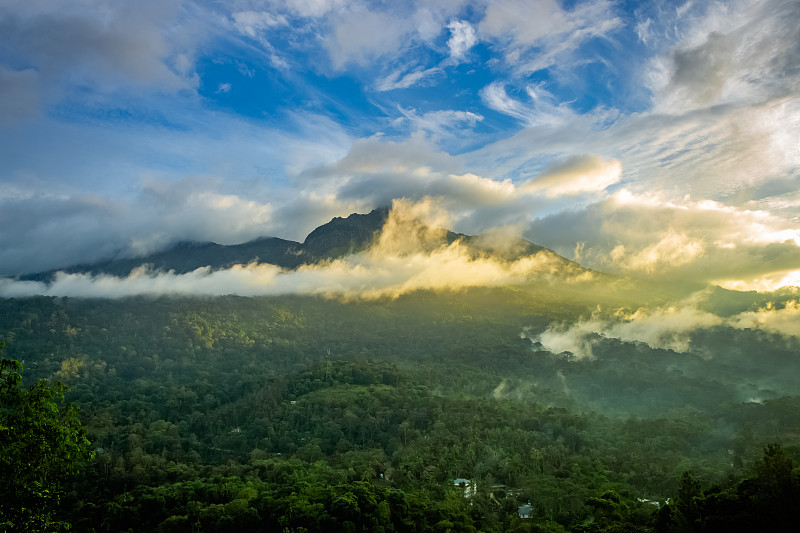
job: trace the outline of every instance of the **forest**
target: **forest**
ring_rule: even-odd
[[[547,351],[536,338],[549,324],[593,313],[580,297],[507,287],[446,292],[418,291],[392,299],[345,301],[308,296],[87,299],[38,297],[0,299],[0,339],[5,343],[4,358],[20,361],[23,387],[65,386],[64,398],[79,419],[88,443],[77,469],[57,486],[51,530],[110,532],[125,531],[400,531],[650,532],[787,530],[800,499],[800,379],[800,340],[761,330],[717,325],[693,331],[686,353],[598,335],[591,358]],[[733,311],[759,305],[754,296],[719,292],[707,304]],[[14,503],[6,498],[0,523],[12,524]]]

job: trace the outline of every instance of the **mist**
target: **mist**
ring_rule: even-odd
[[[0,279],[0,296],[17,297],[37,295],[97,298],[121,298],[141,295],[204,296],[226,295],[259,296],[298,294],[353,299],[393,298],[417,290],[460,290],[472,287],[495,287],[549,280],[564,283],[589,283],[596,275],[546,250],[511,260],[505,260],[481,251],[460,240],[448,243],[446,230],[440,229],[449,222],[445,211],[433,199],[427,198],[419,202],[396,200],[385,224],[372,246],[361,252],[333,260],[289,270],[267,263],[254,263],[218,270],[202,267],[185,274],[152,271],[147,265],[136,268],[126,277],[58,272],[50,283]],[[492,247],[501,250],[511,250],[520,239],[506,229],[492,233]]]
[[[672,305],[640,308],[634,311],[598,309],[590,318],[579,320],[573,323],[553,323],[537,335],[522,334],[540,343],[544,349],[556,354],[568,352],[578,359],[590,359],[594,357],[594,347],[604,339],[615,339],[629,343],[643,343],[651,348],[669,350],[678,353],[692,353],[692,333],[722,325],[741,330],[756,329],[784,336],[800,337],[800,301],[776,294],[777,299],[753,310],[745,311],[726,316],[707,310],[710,290],[699,291]]]

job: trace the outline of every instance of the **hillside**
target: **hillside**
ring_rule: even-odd
[[[259,531],[266,527],[316,531],[618,531],[673,531],[653,526],[658,506],[682,496],[682,472],[690,470],[699,487],[730,487],[752,475],[765,445],[779,441],[791,457],[800,458],[800,429],[797,416],[798,339],[723,326],[701,329],[692,335],[688,354],[594,334],[592,358],[548,352],[537,338],[551,326],[592,313],[587,301],[551,286],[553,297],[543,300],[538,288],[509,287],[451,292],[419,291],[395,299],[349,302],[310,297],[131,298],[119,300],[68,298],[0,299],[0,328],[7,355],[24,361],[27,381],[45,377],[70,385],[69,400],[77,403],[97,455],[64,494],[63,513],[78,531],[188,531],[198,523],[207,531]],[[476,496],[467,499],[453,481],[462,477],[475,482]],[[532,520],[520,520],[517,509],[530,500]],[[764,508],[741,501],[752,522]],[[711,517],[719,489],[702,502]],[[607,517],[597,499],[606,499],[616,514]],[[603,529],[581,529],[606,519]],[[737,502],[735,489],[725,497]]]
[[[366,214],[352,214],[345,218],[337,217],[313,230],[302,243],[273,237],[263,237],[245,243],[233,245],[222,245],[211,242],[180,242],[162,251],[146,256],[111,260],[88,264],[73,265],[45,272],[21,276],[21,281],[51,281],[56,272],[112,275],[122,277],[127,276],[133,270],[144,265],[157,272],[173,271],[178,274],[187,273],[201,267],[209,267],[213,270],[225,269],[237,264],[262,263],[273,264],[285,269],[291,269],[360,252],[371,246],[379,235],[389,215],[389,209],[381,208]],[[443,229],[436,232],[437,238],[430,245],[448,244],[458,240],[475,254],[488,254],[503,260],[513,260],[543,251],[574,268],[580,266],[520,237],[511,242],[493,242],[492,236],[470,236]]]
[[[335,219],[316,229],[301,243],[268,238],[234,246],[187,242],[146,258],[74,267],[69,271],[123,275],[144,262],[159,270],[190,272],[202,265],[218,269],[254,260],[283,266],[274,283],[283,287],[302,276],[342,285],[356,273],[367,279],[376,272],[400,289],[370,294],[379,284],[352,285],[352,291],[243,297],[147,292],[114,297],[0,297],[0,338],[7,356],[24,362],[26,384],[42,378],[68,385],[67,400],[77,405],[95,456],[62,490],[60,517],[78,531],[328,531],[657,533],[683,532],[695,505],[711,525],[691,531],[715,531],[715,523],[782,524],[791,519],[777,502],[800,495],[789,458],[800,459],[800,428],[796,414],[800,392],[800,340],[783,329],[796,313],[796,290],[764,294],[711,289],[680,299],[655,286],[594,272],[525,240],[491,235],[469,236],[390,217],[386,209]],[[178,277],[144,275],[134,280],[145,285]],[[774,473],[792,482],[770,489]],[[740,509],[732,520],[722,504]]]

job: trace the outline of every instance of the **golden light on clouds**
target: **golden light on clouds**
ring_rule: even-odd
[[[670,228],[660,240],[640,250],[631,252],[627,250],[624,245],[619,245],[610,251],[610,257],[613,262],[625,270],[642,272],[650,274],[690,263],[705,252],[705,243],[699,239],[695,239],[684,233],[679,233]]]
[[[692,348],[692,334],[696,331],[720,326],[737,329],[758,329],[785,336],[800,336],[800,302],[796,291],[787,299],[786,295],[755,310],[739,312],[730,316],[718,314],[709,310],[709,301],[714,291],[702,290],[670,305],[641,307],[633,311],[618,309],[596,310],[591,317],[570,323],[553,323],[537,335],[530,337],[552,353],[571,352],[575,358],[594,358],[593,348],[604,339],[614,339],[631,343],[644,343],[651,347],[682,353],[690,352]]]
[[[800,287],[800,269],[794,269],[792,270],[785,270],[763,275],[749,279],[729,279],[717,280],[713,283],[729,290],[747,291],[772,292],[787,287]]]
[[[291,294],[307,294],[346,299],[394,298],[418,290],[460,290],[472,287],[494,287],[508,285],[523,285],[530,282],[585,283],[595,279],[593,273],[546,250],[534,254],[508,259],[483,251],[481,238],[468,243],[443,229],[448,223],[448,215],[434,199],[427,198],[420,202],[395,201],[383,228],[376,236],[373,244],[363,251],[332,260],[288,270],[269,264],[236,265],[228,269],[214,270],[204,267],[185,274],[153,272],[144,267],[136,268],[128,277],[58,273],[51,284],[0,279],[0,296],[40,294],[57,296],[124,297],[139,295],[219,295],[232,294],[248,296]],[[507,229],[492,233],[491,243],[494,250],[512,252],[521,240]]]
[[[599,192],[620,181],[623,166],[619,160],[613,159],[607,161],[596,155],[576,156],[550,166],[537,176],[527,181],[520,186],[521,191],[527,193],[542,193],[548,198],[555,198],[561,196],[570,196],[590,192]]]

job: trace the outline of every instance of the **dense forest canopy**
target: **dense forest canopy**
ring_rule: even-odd
[[[798,339],[723,322],[685,332],[688,349],[659,347],[595,331],[588,334],[589,356],[547,351],[545,333],[569,331],[567,325],[603,320],[581,294],[556,296],[545,287],[509,287],[448,292],[419,291],[398,298],[349,301],[311,297],[132,298],[117,300],[44,297],[0,300],[0,329],[7,344],[7,356],[24,361],[26,383],[45,377],[68,385],[67,399],[77,405],[95,456],[63,490],[59,516],[80,531],[214,531],[271,529],[381,531],[617,531],[624,523],[627,531],[717,531],[706,522],[687,524],[686,491],[693,490],[692,504],[725,516],[732,504],[753,520],[776,502],[769,498],[798,498],[791,460],[800,454]],[[697,306],[718,316],[735,316],[764,306],[759,296],[717,290]],[[766,461],[780,462],[782,481],[763,481]],[[530,504],[530,518],[520,518],[521,508]]]
[[[800,501],[800,0],[233,0],[0,0],[0,346],[0,531],[159,532],[268,531],[653,533],[793,531]]]

